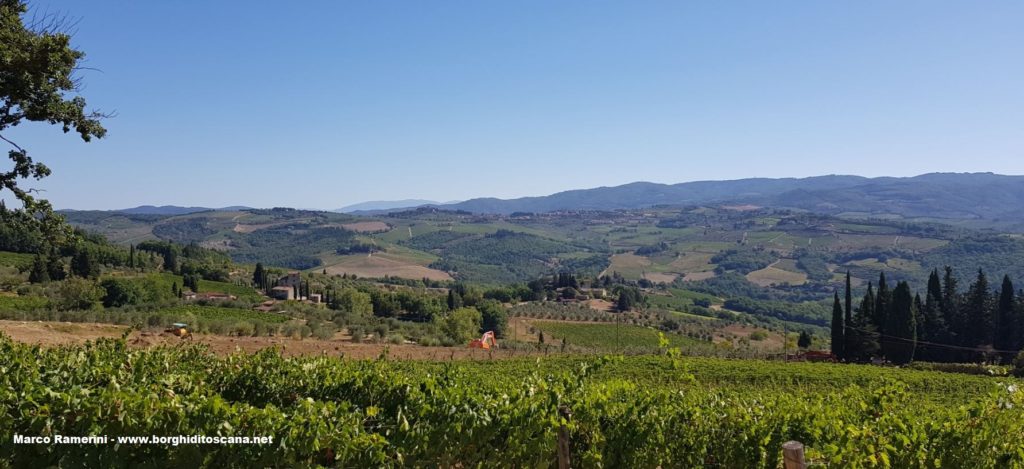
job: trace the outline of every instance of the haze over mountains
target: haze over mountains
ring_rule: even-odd
[[[233,211],[249,209],[253,207],[241,206],[232,206],[216,208],[206,207],[192,207],[169,205],[154,206],[152,205],[143,205],[124,209],[111,210],[109,211],[137,215],[184,215],[201,212],[210,211]],[[67,212],[88,211],[90,210],[83,210],[65,209],[60,211]]]
[[[893,214],[902,216],[962,219],[1024,219],[1024,176],[1008,176],[989,173],[932,173],[913,177],[867,177],[834,175],[803,178],[788,178],[776,179],[760,178],[725,181],[704,181],[673,184],[638,182],[619,186],[567,191],[541,197],[527,197],[508,200],[481,197],[443,207],[481,213],[541,212],[557,210],[589,210],[642,208],[657,205],[743,204],[799,209],[832,214],[852,212],[872,214]]]
[[[913,177],[875,177],[833,175],[802,178],[757,178],[721,181],[702,181],[673,184],[638,182],[617,186],[565,191],[545,196],[510,199],[477,198],[455,203],[441,203],[418,199],[364,202],[334,210],[343,213],[374,214],[423,206],[478,213],[507,214],[518,212],[546,212],[560,210],[606,210],[643,208],[659,205],[750,205],[795,209],[835,215],[886,216],[959,220],[980,220],[1018,223],[1024,221],[1024,176],[1012,176],[989,173],[931,173]],[[187,214],[211,209],[199,207],[143,206],[119,211],[138,214]]]
[[[419,199],[403,199],[405,200],[383,201],[368,201],[350,205],[333,210],[340,213],[353,213],[367,211],[375,211],[399,209],[429,205],[442,205],[458,203],[460,201],[441,202]]]

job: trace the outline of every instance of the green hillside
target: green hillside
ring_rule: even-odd
[[[864,285],[883,272],[891,279],[922,283],[931,270],[952,264],[965,282],[976,268],[1005,274],[1024,284],[1024,265],[1013,261],[1024,256],[1024,240],[1020,236],[977,231],[942,224],[872,219],[851,219],[764,208],[704,206],[637,210],[566,212],[538,214],[485,215],[421,208],[374,218],[331,213],[285,209],[198,212],[179,216],[131,215],[109,212],[70,212],[67,217],[76,226],[108,236],[117,243],[129,244],[145,238],[191,242],[223,251],[235,262],[376,278],[391,276],[412,279],[452,280],[495,285],[529,281],[558,272],[575,272],[583,276],[614,275],[650,286],[658,284],[700,291],[722,298],[736,297],[799,302],[824,300],[850,271],[855,286]]]

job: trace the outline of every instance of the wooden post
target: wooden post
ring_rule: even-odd
[[[782,445],[784,462],[785,469],[806,469],[807,466],[804,457],[804,445],[797,441],[787,441]]]
[[[558,457],[558,465],[559,469],[570,469],[570,455],[569,432],[565,424],[559,426],[558,435],[557,449]],[[563,405],[558,410],[561,417],[567,422],[568,422],[571,417],[571,413],[567,407]]]

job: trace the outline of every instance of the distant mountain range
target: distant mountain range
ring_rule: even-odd
[[[638,182],[619,186],[567,191],[546,196],[511,199],[479,198],[437,207],[481,213],[546,212],[558,210],[602,210],[643,208],[658,205],[747,204],[751,205],[798,209],[830,214],[856,213],[871,215],[896,215],[907,217],[1024,221],[1024,176],[1010,176],[987,173],[932,173],[913,177],[882,177],[872,178],[836,175],[802,178],[758,178],[722,181],[701,181],[668,185],[648,182]]]
[[[373,215],[424,206],[478,213],[507,214],[518,212],[540,213],[561,210],[600,210],[635,209],[661,205],[679,206],[696,205],[747,205],[795,209],[834,215],[881,216],[958,220],[979,220],[1004,224],[1024,225],[1024,176],[999,175],[991,173],[931,173],[913,177],[875,177],[833,175],[802,178],[756,178],[720,181],[704,181],[669,184],[638,182],[618,186],[566,191],[544,196],[511,199],[477,198],[459,202],[441,203],[429,200],[415,199],[364,202],[343,207],[332,211],[362,215]],[[144,205],[132,208],[113,211],[131,214],[180,215],[211,210],[241,210],[249,207],[237,206],[218,208]]]
[[[217,208],[199,207],[188,207],[169,205],[158,206],[148,205],[144,205],[125,209],[110,210],[107,212],[118,212],[127,214],[142,215],[183,215],[200,212],[209,211],[235,211],[248,209],[251,207],[239,206],[233,206]],[[60,211],[67,212],[79,212],[85,210],[75,210],[67,209]]]
[[[428,200],[416,199],[404,199],[406,200],[384,201],[368,201],[346,206],[331,211],[342,213],[366,212],[375,211],[384,211],[398,209],[410,208],[427,205],[444,205],[458,202],[440,202]]]

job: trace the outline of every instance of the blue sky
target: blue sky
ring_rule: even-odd
[[[35,9],[61,11],[80,19],[74,43],[88,54],[88,66],[102,70],[83,74],[90,106],[118,112],[107,124],[108,138],[87,144],[52,127],[26,125],[8,134],[55,171],[37,184],[58,208],[109,209],[145,204],[282,206],[332,208],[367,200],[418,198],[448,200],[487,196],[507,198],[644,180],[671,183],[695,180],[847,174],[904,176],[936,171],[1024,173],[1024,27],[1024,3],[939,1],[775,2],[438,1],[306,2],[71,2],[35,0]]]

